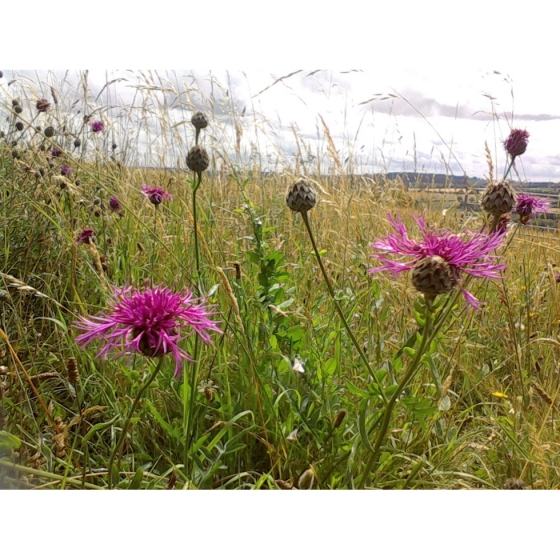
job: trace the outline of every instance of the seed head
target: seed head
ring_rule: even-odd
[[[514,207],[516,198],[514,191],[509,182],[505,181],[501,181],[496,183],[489,183],[483,194],[481,204],[483,210],[492,215],[500,215],[510,213]]]
[[[508,137],[504,142],[504,147],[508,154],[513,158],[517,156],[522,155],[526,151],[528,144],[528,139],[530,134],[526,130],[518,129],[512,129]]]
[[[194,127],[198,130],[206,128],[208,126],[208,122],[206,116],[201,112],[197,112],[192,116],[191,121]]]
[[[81,146],[81,140],[79,139],[75,139],[74,144],[75,147],[77,148]]]
[[[17,122],[15,126],[18,131],[22,131],[24,127],[24,124],[21,122]]]
[[[19,99],[15,98],[13,99],[12,100],[12,106],[14,107],[18,105],[19,105]]]
[[[13,149],[11,153],[12,153],[12,157],[15,159],[17,159],[21,157],[19,150],[15,149]]]
[[[310,182],[303,177],[294,181],[289,188],[286,195],[286,204],[293,212],[306,212],[314,207],[317,201],[316,191]]]
[[[67,361],[67,372],[68,378],[71,384],[75,386],[78,382],[79,378],[79,373],[77,365],[77,360],[73,357],[69,357]]]
[[[55,131],[54,128],[55,127],[49,126],[45,128],[44,133],[45,137],[49,138],[54,136]]]
[[[39,112],[43,113],[47,111],[50,107],[51,106],[49,102],[45,99],[41,99],[36,102],[36,107],[38,111]]]
[[[199,146],[194,146],[189,152],[186,159],[186,162],[189,169],[195,172],[200,173],[204,171],[208,168],[210,160],[207,151],[203,147]]]
[[[21,106],[19,105],[15,105],[14,110],[16,114],[21,114],[23,110]]]

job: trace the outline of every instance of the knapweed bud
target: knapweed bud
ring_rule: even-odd
[[[208,168],[209,164],[209,156],[207,152],[203,147],[199,146],[194,146],[189,152],[186,159],[187,166],[193,171],[198,173],[202,172]]]
[[[15,126],[18,131],[22,131],[24,127],[24,126],[23,122],[17,122],[15,125]]]
[[[74,144],[75,147],[77,148],[81,146],[81,140],[79,139],[75,139]]]
[[[412,282],[415,288],[422,293],[432,297],[450,292],[457,285],[457,281],[454,276],[451,266],[440,256],[435,255],[433,256],[428,256],[418,261],[412,272]]]
[[[197,112],[192,116],[191,121],[193,125],[197,130],[206,128],[208,126],[208,122],[205,115],[201,112]]]
[[[20,105],[16,105],[14,108],[15,113],[18,114],[22,113],[23,110],[21,106]]]
[[[13,99],[12,100],[12,106],[14,107],[18,105],[19,105],[19,99],[15,98]]]
[[[50,103],[45,99],[41,99],[36,102],[36,107],[39,113],[40,112],[46,112],[50,107]]]
[[[48,138],[54,136],[55,131],[53,127],[51,126],[47,126],[44,131],[44,135]]]
[[[294,181],[289,188],[286,195],[286,204],[293,212],[306,212],[314,207],[317,201],[316,191],[310,182],[306,178],[301,178]]]
[[[504,147],[508,154],[513,158],[517,156],[521,155],[526,151],[528,144],[529,132],[525,130],[519,129],[512,129],[508,137],[504,142]]]
[[[482,197],[481,205],[483,210],[492,215],[501,215],[511,212],[514,207],[516,198],[514,191],[508,181],[501,181],[496,183],[489,183]]]
[[[514,478],[510,478],[505,481],[504,489],[513,490],[524,490],[525,488],[525,484],[522,480]]]

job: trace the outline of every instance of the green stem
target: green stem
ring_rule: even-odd
[[[406,372],[402,380],[393,394],[385,409],[381,426],[374,445],[373,452],[370,456],[360,482],[359,488],[363,489],[367,479],[374,465],[379,458],[381,445],[384,439],[388,429],[392,413],[397,400],[400,396],[417,371],[429,341],[432,339],[430,332],[432,324],[432,310],[430,301],[426,301],[425,321],[421,344]]]
[[[142,396],[154,380],[161,369],[163,363],[164,355],[162,355],[159,359],[158,363],[152,374],[151,374],[146,382],[141,387],[132,405],[125,422],[123,430],[117,444],[110,455],[108,466],[108,486],[109,490],[112,489],[112,469],[115,457],[120,450],[124,442],[129,426],[131,419]]]
[[[504,173],[503,181],[504,180],[506,180],[507,176],[509,173],[513,165],[515,158],[515,156],[512,156],[509,164]]]
[[[373,381],[376,385],[384,402],[387,403],[387,399],[381,386],[377,381],[377,379],[364,353],[347,322],[339,302],[336,298],[332,285],[325,269],[319,252],[312,232],[307,214],[307,211],[302,211],[301,214],[309,235],[313,248],[327,286],[330,295],[335,305],[338,314],[346,330],[366,367]]]
[[[201,183],[202,174],[198,172],[197,177],[197,182],[193,188],[192,197],[193,212],[194,234],[194,243],[195,261],[197,276],[197,284],[199,295],[202,295],[201,286],[201,277],[200,262],[199,251],[198,228],[197,208],[197,204],[196,195]]]

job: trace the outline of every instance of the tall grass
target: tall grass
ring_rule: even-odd
[[[174,378],[172,361],[167,359],[140,401],[124,440],[116,486],[120,488],[420,488],[503,488],[509,479],[519,479],[532,488],[556,488],[559,484],[556,436],[560,318],[555,271],[558,235],[548,232],[532,238],[530,225],[502,246],[508,269],[503,281],[474,280],[469,287],[487,305],[479,312],[467,310],[461,298],[448,307],[445,322],[415,376],[398,399],[386,435],[369,464],[383,408],[376,386],[393,392],[411,362],[422,324],[422,299],[406,278],[366,274],[372,264],[370,243],[388,232],[387,213],[399,214],[413,230],[415,196],[398,181],[372,180],[349,173],[323,119],[325,149],[313,160],[282,161],[281,172],[269,177],[258,172],[262,151],[243,142],[244,127],[253,127],[262,146],[274,146],[274,133],[264,117],[249,107],[242,119],[225,86],[211,76],[204,79],[152,72],[131,73],[129,84],[108,82],[94,98],[85,71],[76,80],[50,72],[45,77],[22,75],[1,93],[3,137],[0,146],[0,311],[0,480],[3,488],[108,488],[107,467],[136,395],[158,362],[139,355],[104,361],[75,344],[77,317],[102,311],[111,302],[111,286],[162,284],[174,289],[198,288],[219,313],[223,335],[213,335],[214,346],[199,351],[195,374],[188,364],[180,378]],[[314,238],[336,299],[331,298],[301,216],[285,207],[284,192],[300,172],[313,180],[321,200],[310,213]],[[195,184],[184,160],[195,139],[190,117],[197,109],[205,112],[211,125],[200,134],[212,161],[193,197]],[[482,228],[483,215],[450,210],[425,213],[426,222],[458,232]],[[141,193],[141,184],[160,185],[174,196],[155,209]],[[95,230],[94,244],[75,242],[84,227]],[[41,97],[52,103],[49,112],[38,114],[33,105]],[[105,132],[93,134],[85,117],[104,122]],[[338,305],[362,351],[358,352],[340,317]],[[121,201],[122,213],[109,211],[110,195]],[[199,265],[195,256],[194,201],[196,206]],[[68,362],[76,360],[78,378],[68,378]],[[338,176],[323,177],[322,169],[339,169]],[[196,342],[193,336],[184,345],[192,355]],[[15,113],[11,98],[18,99],[23,112]],[[64,164],[74,172],[65,178],[59,171]],[[294,135],[303,150],[305,140],[294,127]],[[53,137],[44,136],[47,125],[56,128]],[[63,154],[50,156],[56,146]]]

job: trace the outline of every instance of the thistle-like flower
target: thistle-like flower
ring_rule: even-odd
[[[66,176],[70,176],[68,175],[72,174],[72,169],[67,166],[64,165],[60,167],[60,171],[61,175]]]
[[[513,210],[516,198],[515,193],[510,183],[504,180],[505,181],[493,182],[489,183],[484,191],[481,202],[483,210],[494,216],[500,216]]]
[[[546,199],[533,197],[526,194],[518,194],[516,205],[514,212],[519,215],[521,224],[526,224],[531,217],[535,217],[538,212],[547,212],[550,208],[550,202]]]
[[[53,158],[56,157],[60,157],[62,154],[62,150],[56,147],[51,150],[51,155]]]
[[[150,201],[150,202],[156,206],[160,204],[165,199],[171,200],[172,196],[163,189],[159,187],[153,187],[143,184],[142,189],[145,195]]]
[[[186,328],[195,334],[205,343],[211,343],[210,331],[221,333],[218,323],[209,318],[214,314],[202,300],[193,297],[192,291],[176,293],[165,287],[158,286],[141,291],[128,287],[114,290],[114,302],[107,313],[103,312],[97,317],[81,317],[74,327],[85,332],[75,339],[82,348],[96,340],[106,342],[96,356],[106,358],[110,351],[117,350],[117,358],[128,353],[139,353],[149,357],[158,357],[168,353],[172,354],[175,360],[175,377],[180,376],[180,367],[183,360],[194,361],[190,354],[178,345],[184,338],[181,331]]]
[[[209,156],[207,152],[203,147],[197,145],[190,149],[186,159],[187,166],[193,171],[199,173],[203,172],[208,168],[210,161]]]
[[[38,112],[47,112],[50,107],[51,106],[49,102],[45,99],[41,99],[36,102],[36,108]]]
[[[122,208],[119,200],[115,197],[111,196],[109,200],[109,206],[110,210],[114,212],[120,213],[122,212]]]
[[[92,132],[96,133],[101,132],[104,130],[104,125],[102,122],[98,121],[93,121],[90,126],[91,126]]]
[[[286,194],[286,204],[293,212],[306,212],[314,207],[317,201],[317,197],[316,192],[312,184],[306,179],[303,177],[294,181],[289,188]]]
[[[372,256],[382,262],[383,266],[370,269],[369,273],[388,271],[395,275],[412,269],[412,282],[419,291],[432,298],[437,295],[447,293],[459,286],[468,304],[478,310],[480,302],[459,283],[463,273],[474,277],[485,278],[500,278],[499,272],[505,268],[505,264],[492,262],[499,257],[490,253],[500,246],[504,237],[503,233],[488,234],[467,232],[463,235],[457,235],[445,230],[436,231],[428,229],[422,217],[415,219],[422,233],[422,239],[418,241],[410,239],[404,223],[394,219],[389,214],[389,221],[397,233],[390,234],[383,240],[374,242],[371,247],[382,251]],[[412,257],[411,261],[405,263],[388,259],[385,255],[397,255]]]
[[[82,230],[80,234],[76,240],[78,243],[89,244],[95,239],[95,234],[93,229],[89,228],[86,228]]]
[[[517,129],[512,129],[508,137],[504,142],[504,147],[508,154],[513,158],[523,154],[526,150],[528,145],[529,132],[527,130]]]

